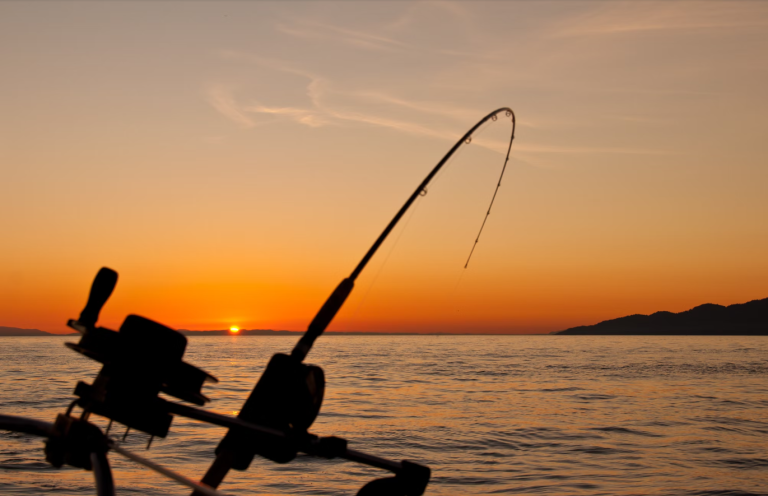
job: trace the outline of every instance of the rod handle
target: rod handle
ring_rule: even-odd
[[[354,280],[350,278],[345,278],[336,288],[326,301],[312,321],[304,335],[301,337],[291,354],[296,360],[303,361],[315,341],[325,330],[346,300],[350,293],[354,287]]]
[[[99,314],[102,308],[112,293],[116,285],[118,276],[117,272],[106,267],[102,267],[97,274],[92,284],[87,303],[79,316],[78,323],[87,328],[93,328],[98,320]]]

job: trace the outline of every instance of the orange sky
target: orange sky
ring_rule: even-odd
[[[489,111],[507,105],[517,113],[518,130],[507,175],[469,270],[461,270],[499,173],[508,121],[491,124],[448,168],[367,268],[330,330],[489,332],[547,332],[635,313],[684,310],[705,302],[730,304],[768,297],[768,150],[765,138],[768,133],[768,4],[761,2],[565,2],[333,2],[0,3],[0,159],[1,175],[0,325],[58,331],[82,309],[91,280],[101,265],[120,272],[118,285],[100,323],[117,328],[127,313],[137,313],[174,327],[191,329],[258,328],[302,330],[338,282],[348,274],[413,189],[458,137]]]

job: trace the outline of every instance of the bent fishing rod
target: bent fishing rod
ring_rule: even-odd
[[[291,428],[295,425],[310,425],[319,411],[322,393],[312,392],[304,395],[314,398],[315,404],[305,407],[306,416],[293,423],[286,420],[290,415],[287,408],[275,408],[274,405],[285,404],[285,390],[305,388],[304,381],[299,379],[292,385],[287,384],[283,377],[311,377],[312,389],[321,384],[320,390],[324,389],[324,378],[319,367],[304,365],[303,362],[315,341],[325,330],[344,303],[354,287],[354,282],[396,225],[418,197],[426,194],[426,187],[460,147],[471,142],[472,134],[486,122],[497,120],[500,113],[512,120],[512,129],[503,167],[487,212],[472,249],[477,243],[495,199],[508,163],[515,130],[515,114],[510,108],[503,107],[488,114],[463,135],[422,181],[385,228],[349,276],[341,281],[319,310],[298,342],[289,355],[275,354],[238,415],[239,419],[282,429]],[[258,440],[239,429],[230,429],[218,447],[215,460],[201,481],[214,489],[219,486],[230,469],[246,470],[256,453],[279,463],[296,455],[293,449],[284,452],[254,448]],[[430,477],[429,468],[410,462],[402,461],[413,470],[408,474],[399,471],[394,478],[378,479],[365,486],[359,494],[407,494],[411,496],[420,496]],[[414,493],[414,487],[421,488],[418,494]]]
[[[460,147],[471,142],[471,138],[474,132],[488,121],[496,121],[502,112],[512,120],[512,129],[503,166],[491,201],[482,224],[464,268],[466,269],[473,253],[491,210],[503,178],[509,159],[515,131],[515,113],[509,108],[503,107],[488,114],[463,135],[429,173],[407,200],[376,240],[349,276],[343,280],[329,297],[311,322],[307,330],[292,351],[291,355],[300,361],[304,360],[314,342],[325,330],[344,303],[354,287],[354,282],[370,260],[406,212],[418,197],[426,194],[426,187]]]
[[[213,376],[183,360],[188,339],[178,331],[138,315],[128,315],[118,331],[96,326],[100,311],[113,292],[118,277],[116,272],[105,267],[100,270],[93,282],[87,302],[78,319],[69,320],[68,325],[82,335],[78,343],[65,343],[69,348],[104,365],[92,384],[79,381],[74,391],[76,398],[53,424],[0,414],[0,428],[46,437],[45,459],[55,467],[66,465],[93,471],[98,495],[114,495],[114,484],[106,453],[111,450],[195,490],[193,496],[221,496],[217,489],[230,469],[246,470],[256,454],[278,463],[289,463],[300,452],[324,458],[340,458],[388,471],[395,475],[370,481],[358,492],[358,496],[421,496],[429,483],[431,472],[428,466],[406,460],[397,462],[349,448],[346,439],[333,436],[320,437],[308,431],[320,411],[325,389],[325,375],[320,367],[303,363],[314,342],[326,329],[354,287],[355,280],[417,197],[426,194],[427,185],[461,146],[470,142],[474,132],[489,120],[496,121],[501,113],[512,120],[512,131],[503,167],[491,201],[466,263],[466,268],[490,213],[508,163],[515,130],[515,116],[511,109],[504,107],[488,114],[467,132],[434,167],[389,223],[350,275],[341,282],[322,306],[290,354],[274,354],[236,418],[219,414],[159,397],[160,393],[203,407],[210,400],[201,393],[204,382],[218,382]],[[228,428],[227,433],[217,447],[215,460],[200,482],[193,481],[129,451],[108,435],[114,420],[127,427],[123,439],[132,428],[150,435],[148,450],[154,436],[165,438],[176,415]],[[92,413],[110,419],[106,432],[88,420]],[[79,419],[72,414],[75,405],[82,409]]]

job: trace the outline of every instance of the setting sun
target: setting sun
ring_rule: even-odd
[[[233,326],[229,329],[230,333],[236,334],[240,332],[240,330],[237,326]]]

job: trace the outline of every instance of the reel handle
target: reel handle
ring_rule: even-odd
[[[106,267],[102,267],[97,274],[92,284],[88,300],[85,307],[82,311],[77,322],[81,326],[90,329],[94,327],[98,319],[100,311],[112,293],[116,285],[118,276],[117,272]]]

